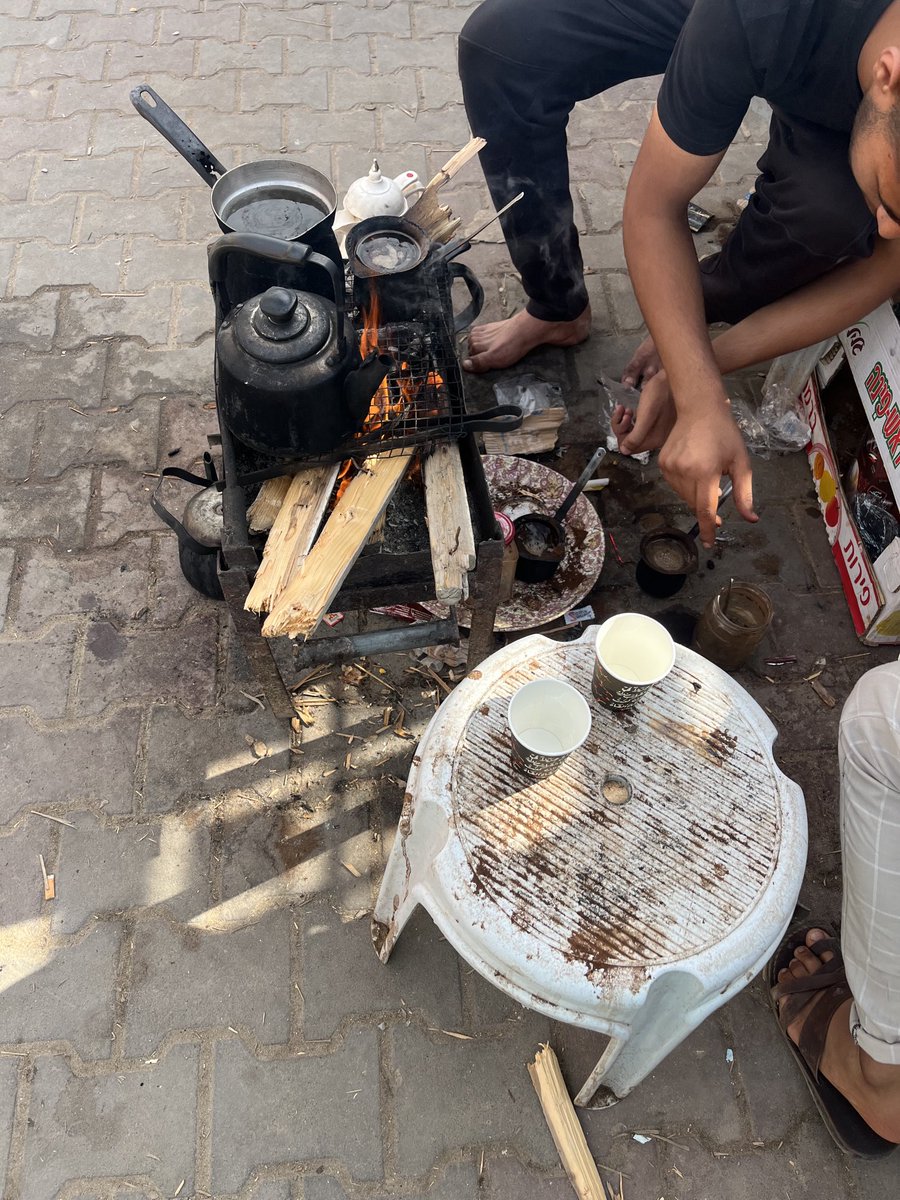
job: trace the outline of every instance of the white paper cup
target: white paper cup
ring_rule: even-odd
[[[675,659],[675,646],[669,632],[657,621],[641,614],[621,613],[610,618],[598,628],[595,645],[595,660],[591,692],[599,702],[610,709],[626,709],[635,705],[648,689],[663,680],[672,669]]]
[[[507,716],[512,744],[512,761],[515,768],[535,778],[544,778],[555,772],[570,754],[584,743],[591,729],[591,712],[587,701],[575,688],[559,679],[545,678],[532,681],[522,686],[510,699]]]

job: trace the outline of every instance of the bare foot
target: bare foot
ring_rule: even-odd
[[[650,379],[661,370],[662,365],[652,339],[648,336],[637,349],[622,375],[622,383],[635,387]]]
[[[878,1063],[857,1046],[850,1033],[849,1010],[852,1000],[847,1000],[833,1015],[829,1024],[820,1069],[823,1075],[841,1092],[873,1130],[888,1141],[900,1142],[900,1066]],[[832,951],[823,951],[821,959],[809,948],[830,935],[822,929],[813,929],[807,934],[806,945],[798,947],[788,967],[779,972],[778,981],[784,980],[789,973],[797,978],[817,974],[833,957]],[[788,1036],[798,1045],[804,1023],[823,993],[813,993],[811,998],[788,1027]]]
[[[524,310],[505,320],[475,327],[470,331],[468,339],[469,356],[463,360],[463,368],[476,374],[509,367],[519,362],[527,353],[541,345],[574,346],[586,340],[590,332],[591,315],[589,307],[573,321],[547,322],[534,317]]]

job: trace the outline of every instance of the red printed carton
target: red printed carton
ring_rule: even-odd
[[[811,377],[800,396],[801,407],[811,431],[807,454],[832,550],[857,633],[866,645],[900,644],[900,539],[895,539],[873,563],[867,555],[842,488],[839,471],[826,426],[815,376]],[[859,394],[884,464],[893,495],[900,504],[900,327],[888,302],[865,319],[843,333],[840,338]]]

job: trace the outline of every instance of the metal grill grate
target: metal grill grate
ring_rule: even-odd
[[[377,351],[392,356],[394,363],[372,403],[372,409],[361,431],[326,453],[290,460],[270,458],[238,448],[240,485],[249,485],[305,466],[356,459],[375,453],[387,456],[411,446],[426,446],[435,441],[460,439],[465,431],[465,406],[463,381],[454,342],[442,314],[434,313],[426,322],[414,321],[384,325],[377,330]]]
[[[386,453],[433,439],[451,439],[462,435],[464,424],[463,386],[454,345],[442,319],[427,324],[412,322],[387,325],[378,329],[376,339],[378,352],[390,355],[394,362],[383,385],[373,400],[372,409],[361,432],[342,447],[341,457],[347,457],[365,450]],[[337,451],[330,458],[339,456]]]

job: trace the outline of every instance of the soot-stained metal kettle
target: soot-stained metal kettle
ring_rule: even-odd
[[[209,247],[209,275],[219,319],[216,337],[216,393],[220,416],[232,434],[245,445],[263,454],[290,457],[312,457],[329,454],[362,428],[372,398],[385,377],[392,361],[389,356],[372,354],[362,361],[354,329],[347,315],[343,275],[330,259],[311,250],[309,246],[260,235],[228,234]],[[225,290],[227,261],[232,254],[253,255],[268,262],[316,268],[327,276],[331,296],[276,285],[232,308]]]

